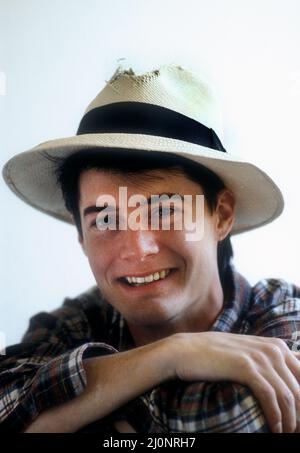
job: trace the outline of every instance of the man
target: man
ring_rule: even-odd
[[[30,205],[57,218],[76,223],[80,243],[95,277],[97,286],[74,299],[66,299],[62,307],[51,313],[41,313],[33,318],[21,344],[10,347],[1,362],[0,414],[2,431],[51,432],[100,431],[167,432],[299,432],[300,396],[299,392],[300,372],[298,337],[300,329],[300,289],[281,280],[263,280],[252,288],[233,266],[230,236],[273,221],[284,209],[280,190],[267,175],[252,164],[231,156],[224,149],[214,129],[219,130],[217,106],[207,87],[193,74],[179,66],[171,65],[139,76],[119,69],[87,109],[75,137],[53,140],[12,158],[4,167],[4,178],[14,192]]]

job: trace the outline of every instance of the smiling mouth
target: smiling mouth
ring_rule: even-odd
[[[149,285],[161,280],[163,280],[167,277],[168,277],[171,272],[175,270],[174,268],[168,268],[157,272],[149,274],[143,277],[129,276],[127,276],[119,278],[120,281],[128,286],[135,287]]]

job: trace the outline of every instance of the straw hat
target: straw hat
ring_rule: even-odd
[[[179,155],[201,164],[213,171],[236,196],[236,217],[231,234],[243,232],[260,226],[272,221],[282,213],[284,203],[280,190],[268,175],[252,163],[226,152],[217,134],[221,132],[220,109],[208,86],[194,74],[182,67],[172,64],[137,76],[132,69],[124,70],[119,67],[94,100],[88,105],[75,136],[56,139],[45,142],[10,159],[3,168],[4,179],[13,192],[28,204],[54,217],[72,223],[72,217],[65,207],[60,187],[57,185],[55,173],[56,168],[55,157],[63,158],[84,149],[96,148],[109,153],[111,148],[120,148],[129,153],[134,150],[154,151]]]

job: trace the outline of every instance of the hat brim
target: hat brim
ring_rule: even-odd
[[[57,165],[52,158],[64,158],[83,149],[96,148],[103,149],[109,152],[109,148],[120,148],[127,152],[134,150],[155,151],[172,153],[192,160],[205,166],[218,175],[227,187],[236,195],[236,215],[231,234],[236,234],[250,230],[266,224],[272,221],[280,215],[284,206],[282,194],[277,186],[268,175],[253,164],[233,155],[202,146],[179,140],[149,135],[118,133],[97,133],[95,134],[86,134],[47,141],[25,152],[19,154],[10,159],[3,168],[3,177],[12,191],[24,201],[35,208],[58,219],[72,223],[71,216],[65,207],[60,187],[56,183],[55,169]]]

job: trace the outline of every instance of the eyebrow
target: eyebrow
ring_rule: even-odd
[[[97,212],[101,212],[104,209],[115,209],[111,206],[98,206],[92,205],[84,209],[83,214],[84,218],[85,217],[90,214]],[[166,195],[169,197],[171,197],[175,195],[180,197],[182,201],[183,199],[184,201],[183,195],[182,195],[178,193],[169,193],[163,192],[165,193],[157,194],[153,194],[152,196],[159,197]],[[150,204],[151,202],[151,195],[150,197],[147,198],[147,204]],[[116,208],[117,212],[119,209],[117,206]]]
[[[99,206],[92,205],[84,209],[83,214],[84,218],[85,217],[90,214],[93,213],[97,212],[101,212],[103,209],[108,208],[106,205],[106,207],[102,206],[103,207]],[[112,207],[109,207],[110,208],[112,209]]]

